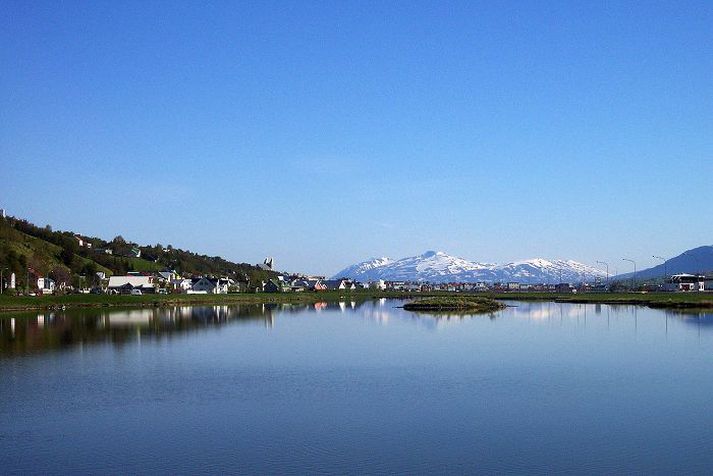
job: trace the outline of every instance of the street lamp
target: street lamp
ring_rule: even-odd
[[[622,258],[622,260],[629,262],[631,262],[633,265],[633,271],[634,269],[632,276],[632,291],[634,288],[634,281],[636,274],[636,263],[634,260],[626,258]]]
[[[609,280],[609,266],[607,262],[600,261],[596,261],[597,264],[602,264],[606,266],[606,281],[608,284]]]
[[[667,265],[667,260],[661,257],[653,255],[652,257],[654,258],[662,261],[664,265],[664,278],[667,279],[668,279]]]

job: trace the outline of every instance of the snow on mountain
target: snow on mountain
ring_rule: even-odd
[[[502,282],[513,281],[523,283],[546,283],[591,281],[595,277],[604,277],[605,273],[601,270],[572,260],[548,260],[540,258],[509,263],[501,265],[471,262],[462,258],[451,256],[444,252],[428,251],[420,255],[394,260],[388,258],[372,259],[348,267],[336,274],[335,278],[344,277],[366,282],[375,280],[402,281],[451,282]]]
[[[386,256],[381,258],[373,258],[350,266],[339,272],[336,276],[341,277],[364,275],[377,268],[388,265],[394,261]]]

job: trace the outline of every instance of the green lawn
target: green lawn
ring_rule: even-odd
[[[397,298],[404,299],[416,297],[441,296],[469,296],[465,293],[457,294],[440,292],[423,293],[386,292],[367,290],[349,291],[288,293],[244,293],[224,295],[190,295],[186,294],[127,296],[80,294],[61,296],[21,297],[4,295],[0,296],[0,311],[31,309],[39,309],[64,305],[68,307],[135,306],[157,306],[187,304],[214,304],[219,305],[236,303],[311,303],[323,301],[356,301],[380,298]],[[547,301],[578,303],[634,304],[655,307],[684,308],[713,308],[713,293],[598,293],[576,294],[536,293],[481,293],[476,295],[502,300]]]

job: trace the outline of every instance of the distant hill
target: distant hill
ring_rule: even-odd
[[[664,277],[668,275],[684,273],[694,274],[699,273],[707,274],[713,272],[713,246],[701,246],[686,251],[675,257],[667,260],[662,264],[649,268],[638,271],[634,277],[638,280],[650,280]],[[613,279],[618,280],[631,279],[634,272],[617,275]]]
[[[500,265],[473,262],[449,255],[443,252],[428,251],[420,255],[394,260],[387,258],[371,259],[348,267],[336,274],[335,278],[343,277],[366,281],[382,280],[393,281],[426,281],[435,283],[450,282],[502,282],[539,283],[574,282],[591,281],[595,278],[602,278],[606,275],[602,270],[571,260],[548,260],[539,258]]]
[[[153,272],[170,269],[185,275],[203,275],[226,276],[255,282],[272,278],[277,274],[246,263],[235,263],[216,256],[212,257],[160,244],[144,246],[128,241],[119,236],[110,241],[66,231],[54,231],[50,226],[39,227],[27,221],[13,217],[0,218],[0,265],[6,278],[11,272],[16,274],[18,287],[24,287],[28,272],[38,276],[49,276],[60,282],[78,284],[82,275],[82,285],[90,285],[96,282],[96,272],[103,272],[108,275],[123,274],[129,271]]]

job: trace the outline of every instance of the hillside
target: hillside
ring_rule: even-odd
[[[637,271],[637,273],[628,273],[617,275],[612,279],[619,280],[627,280],[633,277],[637,280],[654,280],[675,274],[687,273],[690,274],[710,274],[713,270],[713,246],[702,246],[685,251],[679,255],[669,259],[659,265],[649,268]]]
[[[16,274],[18,288],[24,288],[29,270],[31,286],[37,276],[49,276],[59,283],[64,283],[89,286],[97,282],[97,272],[103,272],[107,275],[123,274],[129,271],[152,272],[168,269],[174,270],[183,275],[204,275],[229,276],[241,281],[247,280],[253,282],[269,279],[277,274],[245,263],[233,263],[222,258],[196,254],[190,251],[161,245],[143,246],[126,240],[119,236],[110,241],[95,237],[81,236],[82,247],[75,233],[67,231],[54,231],[50,226],[39,227],[25,220],[9,217],[0,220],[0,266],[6,279],[11,272]]]

